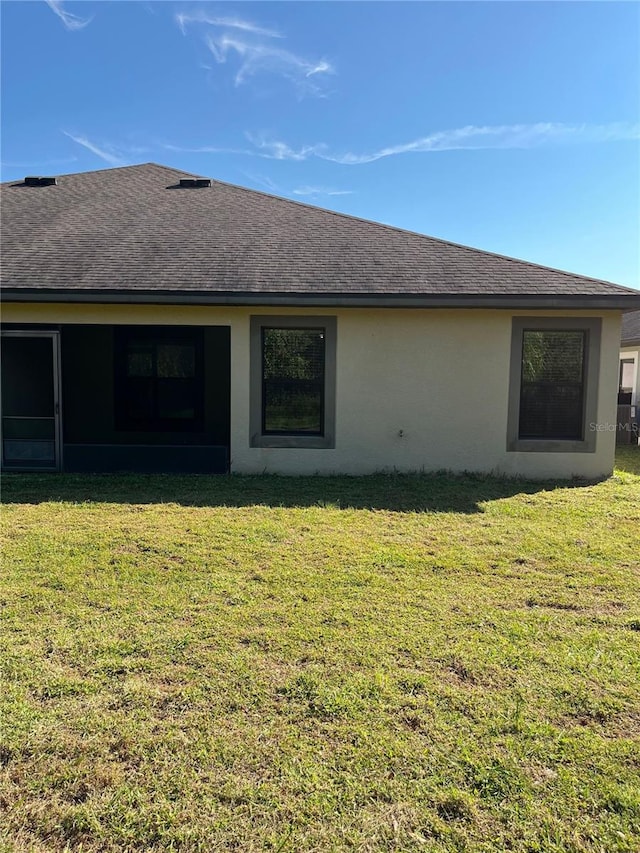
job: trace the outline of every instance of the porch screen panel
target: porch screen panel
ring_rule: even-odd
[[[159,331],[151,329],[141,331],[120,330],[116,374],[117,399],[116,423],[119,428],[149,431],[195,431],[202,427],[203,400],[202,337],[201,331],[165,330]]]
[[[53,343],[50,336],[3,337],[1,354],[2,374],[2,457],[4,467],[49,468],[56,467],[54,376],[53,371]]]
[[[3,410],[12,415],[18,414],[24,418],[52,418],[54,404],[53,381],[53,355],[51,339],[34,337],[29,338],[7,337],[2,339],[2,362],[5,367],[3,371],[2,400]]]
[[[580,330],[553,331],[543,330],[525,330],[523,334],[519,429],[519,438],[524,439],[582,440],[584,436],[584,405],[587,332]]]
[[[196,373],[196,353],[195,346],[183,343],[158,344],[157,351],[157,405],[159,419],[176,419],[182,421],[193,420],[196,416],[196,408],[197,390],[195,381]]]
[[[262,328],[262,430],[264,434],[323,435],[324,424],[325,368],[325,330],[321,328]]]

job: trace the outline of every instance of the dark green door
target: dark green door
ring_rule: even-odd
[[[58,395],[58,333],[14,332],[3,332],[1,342],[2,466],[5,470],[58,470],[60,466],[59,400]]]

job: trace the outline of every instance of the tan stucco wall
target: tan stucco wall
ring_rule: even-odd
[[[599,424],[615,423],[621,312],[385,309],[288,310],[259,307],[198,307],[106,305],[50,305],[4,304],[4,323],[222,324],[231,326],[231,467],[234,472],[327,473],[366,473],[383,469],[412,470],[453,469],[536,477],[607,476],[613,468],[615,431],[598,431],[595,453],[519,453],[506,451],[506,437],[512,316],[578,316],[603,318],[598,413]],[[249,446],[249,317],[254,314],[337,315],[336,449],[253,448]]]

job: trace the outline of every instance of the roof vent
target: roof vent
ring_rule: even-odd
[[[202,188],[211,186],[211,180],[202,178],[191,178],[187,179],[180,179],[179,184],[179,188]]]
[[[54,177],[45,177],[29,176],[24,178],[24,182],[25,186],[38,187],[42,187],[46,186],[57,185],[57,179]]]

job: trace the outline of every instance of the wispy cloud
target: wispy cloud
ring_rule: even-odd
[[[248,139],[254,145],[256,155],[271,159],[301,161],[314,157],[345,165],[358,165],[372,162],[388,157],[411,153],[427,153],[458,150],[505,149],[526,149],[567,145],[591,144],[640,139],[640,123],[616,122],[602,125],[555,123],[546,123],[488,126],[469,125],[462,128],[436,132],[409,142],[392,145],[369,152],[332,152],[324,142],[303,146],[297,149],[282,141],[246,134]]]
[[[437,132],[415,140],[382,148],[372,152],[335,154],[319,153],[321,157],[341,164],[354,165],[372,162],[388,157],[408,153],[449,151],[457,150],[508,149],[524,149],[571,144],[598,143],[640,138],[640,124],[616,123],[601,125],[550,123],[537,123],[496,126],[476,126],[470,125],[457,129]]]
[[[253,135],[248,132],[244,135],[254,147],[250,148],[231,147],[214,145],[187,146],[161,142],[160,147],[166,150],[179,153],[204,154],[234,154],[266,158],[264,159],[305,161],[313,154],[321,150],[322,146],[303,147],[297,151],[293,149],[285,143],[266,139],[259,135]]]
[[[246,172],[243,172],[245,177],[265,190],[270,193],[278,195],[288,195],[289,191],[280,186],[270,178],[264,175]]]
[[[257,156],[255,151],[248,149],[204,145],[204,146],[189,147],[166,143],[161,143],[161,147],[166,150],[181,153],[212,154],[239,154],[253,156]]]
[[[254,145],[255,150],[250,153],[264,157],[268,159],[302,161],[309,159],[312,156],[321,156],[326,149],[324,144],[318,144],[307,146],[303,146],[296,150],[284,142],[270,139],[262,134],[254,135],[246,131],[245,135],[250,142]]]
[[[64,9],[62,0],[44,0],[51,9],[61,20],[66,28],[71,31],[81,30],[89,24],[92,18],[85,19]]]
[[[96,144],[85,136],[64,131],[65,135],[109,164],[116,166],[125,165],[128,157],[160,149],[180,153],[221,155],[226,154],[281,161],[302,162],[315,158],[343,165],[360,165],[402,154],[499,149],[528,149],[558,146],[611,143],[619,141],[640,139],[640,123],[616,122],[602,125],[555,123],[547,123],[487,126],[470,125],[457,129],[436,132],[409,142],[392,145],[367,152],[339,152],[332,150],[323,142],[295,147],[281,140],[271,138],[265,134],[244,133],[249,144],[243,147],[217,145],[181,145],[157,141],[148,146],[100,143]],[[352,191],[316,185],[303,185],[289,191],[274,186],[273,191],[300,196],[343,195]]]
[[[240,64],[234,79],[235,84],[239,85],[255,74],[265,72],[282,75],[297,85],[301,85],[315,75],[333,73],[333,68],[327,60],[312,61],[271,45],[253,43],[225,34],[219,36],[209,35],[205,36],[205,43],[218,63],[225,63],[232,52],[240,58]],[[316,90],[315,86],[305,86]]]
[[[194,23],[203,24],[218,28],[235,29],[248,33],[274,38],[283,38],[283,35],[277,30],[266,28],[246,20],[234,17],[224,17],[210,16],[204,11],[199,11],[191,14],[179,13],[175,14],[175,19],[182,33],[186,35],[187,25]]]
[[[186,35],[189,27],[198,26],[205,44],[218,64],[232,63],[235,67],[233,80],[236,86],[240,86],[250,78],[260,74],[278,75],[292,83],[300,95],[324,96],[325,92],[322,85],[327,75],[336,73],[332,65],[327,59],[310,59],[278,46],[273,39],[283,39],[284,35],[279,31],[239,17],[216,16],[203,11],[191,13],[178,12],[175,16],[175,20],[182,33]]]
[[[116,166],[126,165],[126,161],[111,146],[104,145],[100,147],[86,138],[85,136],[75,135],[66,131],[62,132],[73,141],[87,149],[103,160],[111,165]]]
[[[342,190],[333,188],[318,186],[308,186],[306,185],[293,190],[294,195],[310,197],[331,196],[337,196],[353,194],[353,190]]]
[[[290,190],[282,187],[267,176],[253,173],[244,172],[245,177],[249,178],[252,182],[264,188],[267,192],[282,196],[293,196],[306,197],[316,199],[323,196],[336,196],[353,194],[353,190],[344,190],[327,187],[306,185]]]

